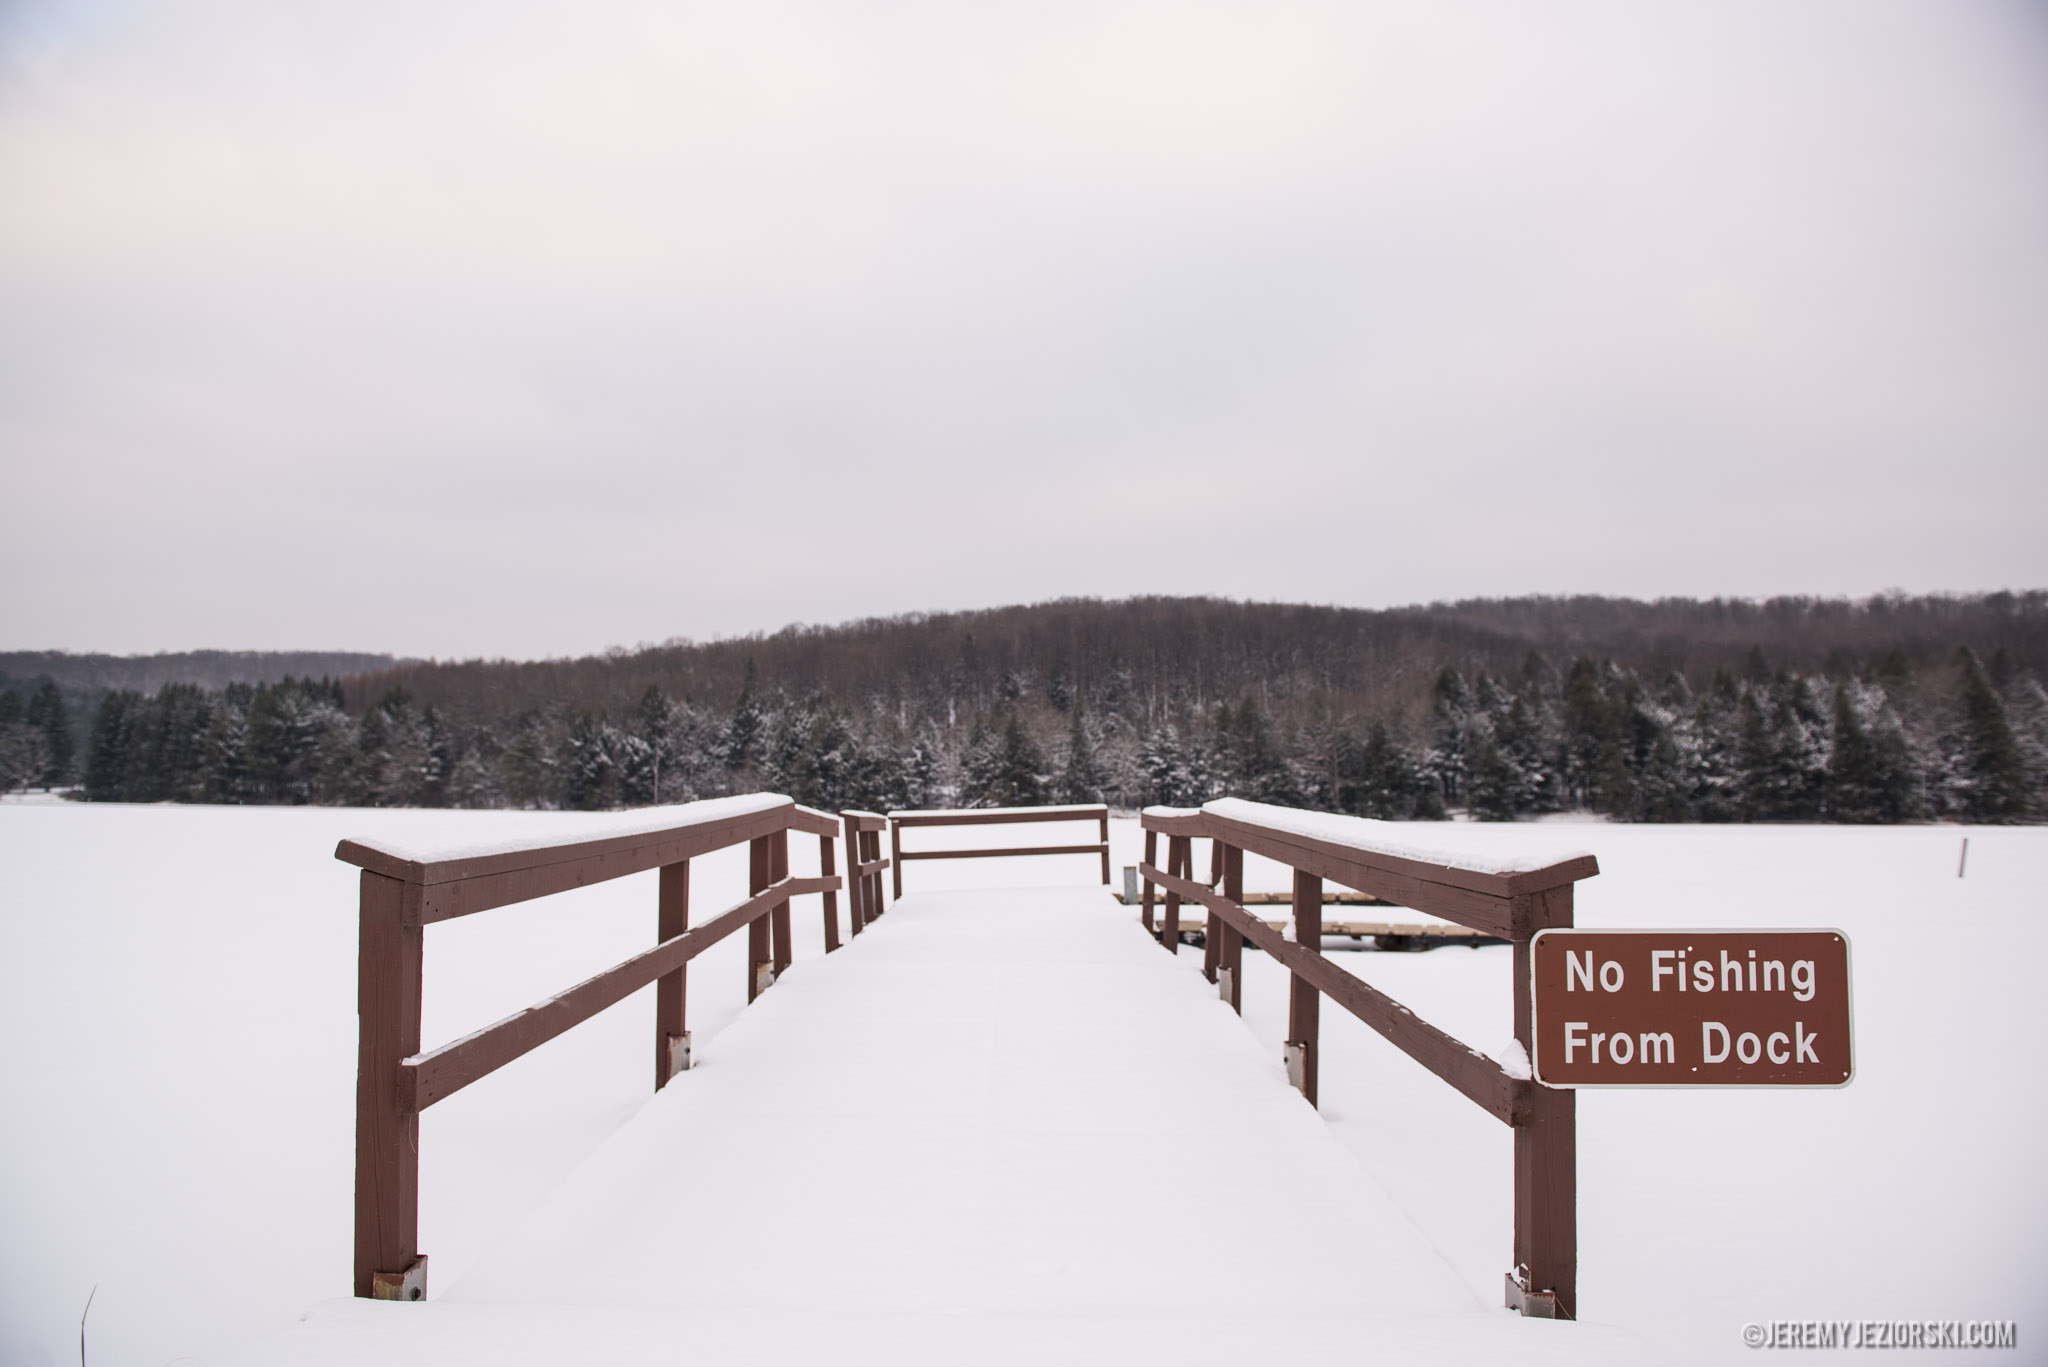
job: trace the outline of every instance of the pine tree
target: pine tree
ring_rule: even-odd
[[[1737,794],[1737,809],[1743,821],[1771,820],[1777,816],[1777,806],[1773,781],[1776,768],[1772,731],[1765,715],[1766,700],[1760,696],[1760,685],[1753,683],[1743,688],[1738,710],[1735,790]]]
[[[10,688],[0,692],[0,790],[8,790],[33,784],[51,767],[46,736],[43,730],[27,721],[22,700],[17,690]]]
[[[677,786],[675,767],[675,709],[657,685],[649,684],[635,711],[635,728],[621,757],[620,773],[621,795],[629,805],[649,805],[663,801],[663,770],[670,786]]]
[[[895,803],[888,804],[911,809],[941,805],[943,798],[941,786],[942,746],[934,728],[928,725],[920,729],[900,764],[898,785],[893,791],[898,795]]]
[[[224,691],[215,708],[202,745],[201,800],[212,803],[240,803],[250,799],[245,772],[245,753],[247,741],[247,701],[250,691],[245,684]]]
[[[1623,685],[1619,672],[1611,662],[1581,657],[1573,661],[1566,678],[1563,703],[1564,746],[1566,769],[1564,788],[1569,798],[1595,811],[1618,816],[1627,815],[1634,807],[1635,795],[1623,730],[1624,707],[1609,695]]]
[[[1522,782],[1520,773],[1488,728],[1481,728],[1477,754],[1471,765],[1466,787],[1469,809],[1474,816],[1487,821],[1512,821],[1519,811]]]
[[[1247,694],[1235,709],[1219,707],[1217,720],[1218,748],[1232,794],[1257,801],[1294,806],[1301,805],[1301,787],[1275,734],[1270,717]]]
[[[1000,805],[992,795],[998,785],[1001,756],[1001,738],[989,730],[984,719],[977,715],[959,760],[961,773],[958,800],[962,807],[976,807]]]
[[[1829,757],[1826,811],[1831,820],[1848,823],[1872,823],[1883,819],[1876,752],[1851,693],[1847,681],[1837,684],[1834,697],[1831,753]]]
[[[1696,700],[1693,717],[1697,743],[1689,764],[1690,802],[1696,820],[1704,822],[1730,822],[1743,818],[1740,770],[1742,691],[1731,673],[1719,670],[1710,689]]]
[[[589,712],[580,712],[570,721],[559,764],[563,807],[572,810],[604,810],[614,804],[615,763],[608,727]]]
[[[1195,782],[1177,727],[1170,721],[1155,726],[1140,745],[1139,761],[1149,804],[1165,806],[1184,806],[1195,800]]]
[[[1665,822],[1685,821],[1692,817],[1688,781],[1674,732],[1676,708],[1651,699],[1638,683],[1629,683],[1622,699],[1622,720],[1630,796],[1628,808],[1614,811],[1638,820]],[[1667,680],[1662,692],[1677,707],[1690,702],[1690,695],[1682,680]]]
[[[1982,822],[2007,822],[2025,819],[2033,806],[2025,760],[2009,722],[2004,705],[1975,656],[1966,646],[1958,653],[1962,669],[1962,811],[1969,819]]]
[[[124,689],[108,692],[97,708],[88,740],[84,781],[88,799],[94,801],[128,801],[129,740],[129,713],[140,708],[143,700],[139,694]]]
[[[1495,738],[1505,762],[1512,767],[1514,776],[1515,808],[1518,813],[1557,810],[1557,773],[1548,761],[1542,726],[1535,707],[1521,695],[1517,695],[1495,728]]]
[[[23,721],[42,733],[46,755],[44,768],[37,778],[41,786],[54,787],[68,781],[71,775],[74,749],[72,735],[62,692],[54,681],[47,680],[29,700],[24,710]]]
[[[992,806],[1027,806],[1044,804],[1046,797],[1046,765],[1042,755],[1017,716],[1012,714],[1004,729],[996,789],[991,794]]]
[[[1432,690],[1431,748],[1426,762],[1429,770],[1440,786],[1444,802],[1451,807],[1464,803],[1463,787],[1468,760],[1466,735],[1472,710],[1472,699],[1463,677],[1454,666],[1446,665],[1439,673]]]
[[[1069,734],[1063,766],[1055,785],[1057,801],[1070,803],[1092,803],[1102,801],[1105,778],[1097,753],[1096,738],[1082,706],[1072,708]]]
[[[720,748],[725,767],[736,774],[756,766],[759,760],[758,750],[767,725],[763,710],[749,686],[743,688],[726,725]],[[751,680],[751,662],[748,676]]]
[[[1774,785],[1779,819],[1799,821],[1817,820],[1822,815],[1827,773],[1827,718],[1814,696],[1809,682],[1802,676],[1792,675],[1782,678],[1777,688],[1779,700],[1773,720],[1773,749],[1777,767]]]

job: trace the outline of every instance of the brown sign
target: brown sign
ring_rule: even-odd
[[[1566,929],[1541,931],[1531,940],[1533,1069],[1538,1082],[1553,1087],[1620,1085],[1845,1085],[1853,1075],[1848,943],[1836,931],[1606,931]]]

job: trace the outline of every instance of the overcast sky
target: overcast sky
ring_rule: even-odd
[[[1055,596],[1179,592],[1376,606],[1477,595],[1864,593],[2048,586],[2048,6],[1968,0],[1660,4],[898,3],[714,0],[691,4],[11,3],[0,7],[0,647],[93,650],[320,647],[514,657]]]

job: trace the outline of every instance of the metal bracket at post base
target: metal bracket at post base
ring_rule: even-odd
[[[1553,1319],[1564,1318],[1559,1311],[1555,1292],[1544,1290],[1530,1290],[1524,1287],[1516,1272],[1505,1273],[1505,1306],[1525,1317]]]
[[[1283,1047],[1283,1058],[1288,1084],[1299,1092],[1305,1086],[1305,1048],[1300,1042],[1286,1042]]]
[[[1232,999],[1232,970],[1227,967],[1220,967],[1217,971],[1216,983],[1220,1000],[1228,1004]]]
[[[756,996],[766,992],[776,979],[777,975],[772,961],[763,961],[755,965]]]
[[[681,1033],[667,1036],[667,1077],[672,1078],[691,1067],[691,1032],[686,1030]]]
[[[398,1301],[420,1301],[425,1300],[428,1258],[421,1254],[408,1268],[399,1272],[376,1272],[372,1275],[370,1299]]]

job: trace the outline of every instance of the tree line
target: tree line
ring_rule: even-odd
[[[1425,608],[1361,626],[1334,610],[1176,600],[1077,603],[875,623],[538,664],[421,665],[344,678],[108,692],[75,765],[84,796],[99,800],[603,809],[770,789],[823,809],[1084,802],[1190,804],[1225,794],[1370,816],[1430,820],[1461,812],[1493,821],[1583,809],[1630,821],[2026,821],[2048,816],[2048,696],[2040,684],[2048,611],[2041,595],[1991,595],[1973,599],[1788,600],[1804,609],[1538,599],[1442,608],[1432,637]],[[1336,660],[1375,655],[1390,640],[1406,653],[1358,676],[1320,676]],[[1601,639],[1612,649],[1552,653],[1529,640],[1546,632],[1564,641]],[[1780,657],[1759,640],[1735,649],[1730,622],[1794,650]],[[716,679],[732,651],[741,652],[730,693]],[[1963,641],[1933,639],[1942,626],[1971,628]],[[864,691],[827,687],[826,679],[865,679]]]

